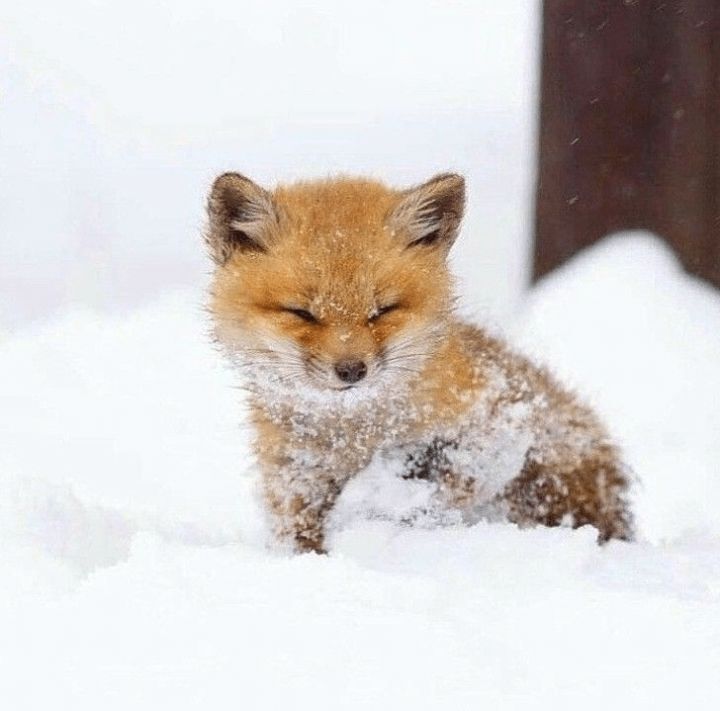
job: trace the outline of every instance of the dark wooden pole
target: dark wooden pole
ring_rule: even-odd
[[[543,11],[543,39],[538,184],[536,210],[535,278],[540,277],[582,248],[618,229],[645,228],[655,231],[670,243],[688,270],[720,285],[720,0],[545,0]]]

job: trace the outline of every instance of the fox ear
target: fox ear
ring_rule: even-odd
[[[278,221],[277,212],[270,193],[247,178],[237,173],[226,173],[219,176],[212,185],[207,206],[209,221],[206,240],[212,257],[217,264],[224,264],[235,251],[252,252],[263,252],[267,250],[269,237]]]
[[[465,182],[462,176],[450,173],[438,174],[426,183],[403,192],[401,199],[390,215],[389,226],[394,230],[402,234],[408,248],[423,246],[440,246],[447,251],[456,239],[464,211],[465,199]]]

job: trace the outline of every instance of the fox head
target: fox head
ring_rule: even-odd
[[[216,266],[211,293],[211,310],[218,339],[240,365],[245,365],[252,374],[280,384],[328,392],[361,389],[420,375],[424,361],[436,350],[449,321],[453,300],[452,280],[445,259],[457,235],[465,203],[464,179],[456,174],[443,174],[409,190],[394,190],[378,182],[362,179],[338,178],[282,185],[270,192],[237,173],[226,173],[215,179],[208,201],[209,223],[205,238]]]

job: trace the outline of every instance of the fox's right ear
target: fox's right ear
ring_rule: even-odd
[[[270,193],[247,178],[237,173],[226,173],[219,176],[212,185],[207,206],[209,221],[206,237],[211,256],[217,264],[223,265],[235,251],[249,252],[265,252],[268,246],[268,239],[278,224],[278,215]]]
[[[405,191],[401,195],[401,199],[390,215],[389,223],[393,230],[399,231],[404,235],[407,247],[438,248],[447,253],[457,236],[463,215],[465,203],[465,182],[462,176],[450,173],[438,174],[425,183]]]

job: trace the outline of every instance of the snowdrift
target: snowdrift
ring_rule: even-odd
[[[711,708],[720,701],[720,407],[720,295],[682,273],[671,255],[648,234],[617,236],[577,258],[533,290],[511,337],[587,395],[608,420],[637,474],[636,501],[642,540],[597,548],[593,530],[539,529],[523,532],[508,524],[436,528],[402,526],[403,506],[422,495],[425,482],[399,481],[372,467],[348,488],[333,518],[329,556],[284,557],[267,549],[238,382],[207,340],[202,291],[170,293],[148,306],[117,316],[76,309],[44,325],[24,329],[1,339],[0,475],[0,702],[4,708],[142,709],[175,708],[461,708],[496,702],[500,708],[608,708],[657,707]]]

